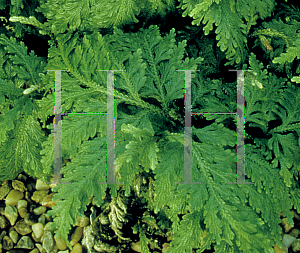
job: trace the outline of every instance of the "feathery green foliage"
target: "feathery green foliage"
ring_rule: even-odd
[[[122,233],[122,227],[126,222],[127,207],[125,199],[135,194],[155,213],[158,223],[151,215],[144,215],[132,230],[140,236],[142,252],[149,252],[147,232],[142,223],[163,229],[171,229],[173,237],[167,252],[202,252],[214,245],[215,252],[273,252],[274,244],[281,245],[280,211],[293,226],[291,210],[293,206],[300,213],[298,181],[300,144],[300,98],[299,87],[288,80],[299,70],[298,20],[291,14],[291,21],[273,20],[250,32],[258,18],[264,19],[270,16],[275,5],[273,1],[235,1],[231,0],[215,1],[179,1],[177,8],[185,10],[181,15],[193,17],[193,24],[204,23],[203,32],[207,36],[215,24],[219,51],[214,50],[216,45],[211,39],[193,38],[198,42],[191,46],[189,38],[195,35],[182,31],[178,37],[174,28],[163,35],[157,25],[145,27],[136,32],[125,32],[119,27],[136,22],[139,16],[164,15],[175,6],[175,1],[116,1],[107,3],[59,1],[42,2],[39,8],[49,21],[43,23],[32,17],[11,17],[10,22],[18,22],[36,27],[44,35],[50,35],[51,41],[47,60],[28,51],[24,44],[4,35],[0,35],[0,181],[14,179],[17,173],[24,171],[31,176],[49,181],[54,169],[54,125],[48,121],[53,118],[53,91],[54,73],[46,70],[63,70],[61,77],[62,86],[61,101],[64,112],[96,112],[101,114],[70,114],[63,116],[62,137],[62,157],[72,161],[62,168],[63,182],[72,182],[54,187],[56,204],[46,215],[53,218],[56,237],[60,236],[72,248],[67,239],[71,229],[90,203],[99,207],[105,204],[103,200],[109,188],[111,200],[108,218],[119,242],[128,240]],[[179,103],[184,101],[184,72],[175,70],[201,70],[192,74],[192,112],[224,112],[233,113],[237,110],[236,97],[236,82],[228,83],[221,78],[212,78],[219,61],[226,57],[233,64],[240,64],[245,72],[244,80],[245,110],[245,169],[246,181],[254,184],[228,184],[236,181],[236,115],[193,115],[192,137],[192,169],[193,181],[202,184],[175,184],[184,180],[184,107]],[[106,140],[107,72],[97,70],[123,70],[114,72],[115,140],[115,182],[124,182],[124,198],[119,195],[120,185],[97,184],[106,181],[106,161],[107,147]],[[265,66],[258,56],[246,47],[246,41],[251,38],[268,57],[269,63]],[[271,69],[282,70],[285,65],[288,79],[276,75]],[[202,29],[189,26],[187,30],[199,33]],[[100,32],[104,28],[113,28],[112,33]],[[295,72],[291,63],[298,64]],[[145,185],[150,188],[144,192]],[[205,229],[207,236],[203,238]]]

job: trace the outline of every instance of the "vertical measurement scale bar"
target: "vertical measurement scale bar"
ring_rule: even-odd
[[[61,114],[62,110],[61,103],[61,71],[69,71],[67,70],[46,70],[49,71],[55,71],[54,97],[54,101],[55,105],[54,110],[55,117],[54,132],[54,165],[54,184],[70,184],[70,182],[61,182],[62,174],[61,172],[62,168],[62,127]],[[51,184],[51,182],[47,182],[47,184]]]
[[[97,182],[100,184],[124,184],[124,182],[115,182],[114,173],[115,172],[114,165],[114,153],[115,143],[114,139],[115,133],[114,103],[114,72],[119,70],[98,70],[101,71],[107,71],[107,175],[108,182]],[[49,71],[55,71],[55,84],[54,101],[55,105],[54,108],[54,112],[60,112],[57,114],[55,114],[54,135],[55,140],[54,149],[54,184],[69,184],[72,182],[61,182],[62,174],[61,172],[62,168],[62,122],[61,118],[62,112],[61,97],[61,70],[46,70]],[[74,114],[106,114],[106,113],[98,113],[63,113],[63,115]],[[51,184],[51,182],[47,182],[47,184]],[[111,130],[114,129],[114,131]]]
[[[192,123],[191,112],[192,98],[191,93],[192,95],[191,84],[191,71],[200,71],[198,70],[176,70],[179,71],[184,71],[185,73],[185,97],[184,101],[185,107],[185,123],[184,144],[184,182],[174,182],[177,184],[201,184],[201,182],[192,182]]]
[[[236,116],[237,122],[237,129],[236,127],[237,136],[237,182],[229,182],[229,184],[253,184],[253,182],[245,182],[245,144],[244,137],[245,133],[244,128],[245,122],[244,111],[245,107],[244,86],[244,71],[247,71],[245,70],[228,70],[231,71],[237,71],[237,118]]]
[[[114,107],[114,71],[118,70],[98,70],[101,71],[107,71],[107,181],[109,182],[98,182],[98,184],[124,184],[124,182],[115,182],[115,156],[114,152],[115,146],[115,128]],[[124,70],[119,70],[119,71],[123,71]]]

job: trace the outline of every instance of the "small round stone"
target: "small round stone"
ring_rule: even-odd
[[[36,190],[48,190],[50,188],[49,184],[44,183],[41,179],[37,179],[36,186]]]
[[[76,243],[73,247],[73,248],[70,253],[82,253],[82,246],[78,243]]]
[[[81,227],[76,227],[76,228],[73,234],[72,233],[70,244],[73,246],[80,240],[83,234],[83,228]]]
[[[16,190],[11,190],[7,196],[5,200],[5,204],[7,205],[16,206],[19,200],[21,200],[24,196],[25,195],[21,192]]]
[[[67,247],[66,242],[62,241],[62,239],[60,237],[56,238],[54,236],[54,239],[56,243],[57,248],[62,251],[65,250],[66,250]]]
[[[33,211],[35,215],[41,215],[41,214],[46,212],[46,207],[42,206],[39,207],[34,209]]]
[[[40,238],[43,234],[44,230],[44,228],[43,224],[39,223],[35,223],[37,224],[32,225],[32,230],[36,238]]]

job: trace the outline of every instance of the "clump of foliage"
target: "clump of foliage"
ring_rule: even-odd
[[[275,1],[209,1],[139,1],[88,2],[60,1],[37,1],[36,15],[12,16],[6,12],[6,18],[13,24],[19,24],[15,37],[10,30],[0,36],[0,181],[13,178],[23,170],[33,177],[49,181],[54,167],[53,84],[55,75],[47,70],[70,70],[62,73],[62,96],[63,112],[106,112],[107,81],[106,72],[97,70],[124,70],[115,74],[115,155],[116,182],[124,182],[123,190],[126,197],[130,197],[133,191],[157,216],[157,225],[165,229],[171,227],[173,239],[167,252],[202,252],[214,245],[215,252],[272,252],[274,244],[281,245],[280,212],[293,224],[291,209],[300,210],[298,176],[300,168],[300,94],[298,82],[300,51],[298,9],[281,5],[277,10]],[[75,224],[78,217],[86,211],[92,197],[94,205],[101,207],[108,189],[113,202],[118,198],[119,185],[97,184],[106,181],[106,114],[87,115],[68,115],[63,117],[63,158],[72,160],[62,169],[63,181],[73,183],[57,185],[54,189],[57,203],[47,214],[53,217],[56,235],[67,241],[71,226]],[[192,74],[192,112],[234,112],[236,108],[236,84],[214,76],[222,71],[224,65],[232,65],[235,69],[253,70],[245,75],[245,167],[246,181],[254,184],[227,184],[236,180],[236,146],[235,115],[193,115],[192,133],[193,161],[192,171],[193,181],[201,184],[174,184],[184,180],[184,72],[175,70],[202,70]],[[40,57],[29,51],[18,37],[28,25],[38,34],[49,39],[48,57]],[[110,219],[120,240],[124,239],[119,230],[125,222],[126,207],[111,213]],[[190,16],[195,20],[179,19],[188,24],[178,31],[174,28],[166,29],[170,12],[175,13],[175,19]],[[148,252],[146,234],[138,222],[134,229],[141,236],[142,252]],[[278,12],[271,21],[256,24],[270,16],[274,10]],[[284,19],[280,18],[281,9],[289,9],[289,16]],[[141,191],[142,184],[147,185],[147,190]],[[42,21],[41,12],[48,21]],[[8,8],[2,4],[0,9]]]

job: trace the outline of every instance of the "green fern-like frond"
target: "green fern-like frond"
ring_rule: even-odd
[[[27,87],[31,84],[42,88],[41,81],[42,79],[40,75],[44,70],[45,62],[42,58],[35,56],[32,51],[28,56],[27,49],[22,41],[19,44],[15,38],[7,38],[3,33],[0,37],[0,51],[3,57],[1,61],[0,71],[1,75],[0,84],[1,110],[0,125],[1,147],[2,151],[0,160],[1,162],[1,181],[8,178],[12,179],[18,172],[25,171],[30,175],[35,177],[43,174],[41,163],[41,157],[39,153],[42,143],[45,139],[37,118],[38,114],[38,107],[34,98],[37,93],[24,95],[24,91],[23,86]]]
[[[106,137],[98,137],[90,141],[82,143],[80,150],[77,154],[77,157],[72,159],[72,162],[67,164],[63,169],[65,176],[62,182],[67,182],[67,184],[59,184],[53,189],[56,193],[53,200],[58,200],[53,208],[47,214],[48,217],[53,216],[54,225],[53,226],[57,228],[55,232],[56,236],[60,236],[67,244],[70,247],[67,236],[72,225],[75,225],[80,213],[84,213],[86,211],[86,207],[89,203],[89,199],[94,196],[94,202],[99,207],[104,200],[100,197],[105,195],[107,185],[97,183],[106,181]],[[58,218],[55,214],[59,214]]]
[[[235,177],[234,173],[235,155],[229,150],[224,150],[222,146],[226,144],[220,145],[221,146],[209,144],[211,133],[207,133],[207,140],[202,139],[200,143],[193,142],[193,181],[202,183],[199,185],[179,185],[177,188],[174,182],[180,181],[180,175],[183,171],[183,135],[171,134],[168,138],[173,141],[165,146],[164,155],[163,159],[156,170],[156,180],[154,184],[156,193],[154,205],[156,213],[161,207],[173,222],[174,239],[171,245],[170,251],[175,253],[184,249],[197,247],[200,240],[200,224],[191,226],[185,223],[195,221],[194,215],[203,220],[209,234],[200,250],[208,249],[211,242],[217,242],[214,247],[217,252],[229,251],[235,249],[233,252],[240,250],[246,251],[251,248],[256,252],[261,252],[266,248],[270,248],[272,243],[268,236],[264,227],[264,221],[257,215],[252,213],[249,217],[249,207],[244,205],[245,197],[240,194],[240,186],[229,186],[228,183],[234,181]],[[190,236],[189,239],[182,240],[182,230],[187,228],[194,229],[199,228],[197,234],[194,230],[194,235],[199,235],[199,239]],[[234,142],[234,133],[231,135],[223,135],[226,143]],[[266,240],[261,241],[254,246],[248,242],[249,236],[253,241],[257,241],[262,235]],[[179,220],[176,214],[184,214],[182,221]],[[206,129],[198,129],[199,136],[205,135],[200,133]],[[217,152],[212,156],[206,150],[208,150]],[[174,165],[167,164],[169,160],[174,160]],[[247,224],[247,230],[238,224]],[[170,208],[163,208],[166,204]],[[192,214],[185,214],[189,210]],[[215,123],[214,128],[218,128]]]
[[[125,217],[125,216],[127,212],[127,208],[124,202],[124,200],[119,193],[111,202],[109,205],[110,209],[110,213],[108,215],[109,220],[112,228],[118,237],[122,240],[129,240],[129,238],[124,238],[120,229],[122,229],[122,224],[123,224],[128,221],[127,220]]]
[[[291,225],[293,224],[292,214],[289,211],[292,206],[292,203],[296,203],[289,198],[289,188],[287,188],[283,178],[278,176],[279,174],[279,168],[274,169],[268,161],[261,156],[261,150],[247,144],[245,147],[247,154],[245,158],[246,164],[246,169],[245,174],[250,177],[253,182],[254,182],[255,188],[251,188],[250,191],[242,193],[242,191],[239,192],[248,197],[249,203],[258,214],[261,213],[262,218],[267,222],[268,226],[274,232],[276,244],[281,244],[281,238],[280,236],[281,228],[277,226],[280,221],[279,210],[284,211],[284,215],[287,215],[288,220]],[[276,188],[281,190],[275,190]]]
[[[280,90],[283,86],[283,82],[278,82],[277,78],[269,74],[268,77],[267,72],[262,63],[259,63],[254,54],[251,54],[249,61],[250,69],[249,73],[245,72],[245,79],[244,83],[245,87],[245,99],[247,102],[247,106],[245,110],[245,116],[246,122],[251,122],[248,126],[259,126],[266,134],[268,125],[268,121],[276,119],[273,112],[275,107],[277,107],[276,102],[281,101],[281,94]],[[260,99],[263,102],[259,102]]]
[[[264,29],[257,30],[250,36],[257,36],[261,39],[263,37],[266,42],[264,45],[269,52],[268,54],[271,59],[269,66],[281,72],[284,70],[289,78],[296,74],[293,68],[293,62],[299,58],[299,34],[300,22],[294,19],[273,19],[269,22],[263,22],[262,26]],[[299,73],[299,70],[296,70],[296,73]],[[299,69],[299,67],[296,68]]]
[[[141,130],[129,125],[122,125],[121,131],[125,133],[129,133],[133,135],[134,138],[125,146],[125,152],[120,155],[116,160],[116,165],[115,172],[120,174],[122,179],[123,177],[126,182],[132,182],[134,175],[140,172],[139,165],[142,165],[145,171],[149,172],[149,168],[150,169],[154,170],[158,164],[157,157],[157,153],[159,150],[152,135],[154,134],[147,129]],[[130,193],[129,185],[125,185],[125,193],[126,195]],[[121,172],[118,171],[122,168]]]
[[[175,69],[197,69],[197,65],[204,59],[200,57],[193,59],[186,59],[186,61],[182,61],[184,54],[184,50],[186,46],[186,41],[180,42],[175,46],[175,29],[173,29],[165,37],[161,37],[157,26],[150,26],[147,30],[141,29],[141,32],[136,34],[125,34],[120,30],[116,30],[115,35],[110,37],[110,44],[112,44],[114,48],[123,48],[119,55],[115,53],[114,59],[127,59],[129,52],[133,52],[141,50],[142,54],[141,56],[146,64],[145,74],[148,80],[152,80],[147,82],[140,78],[135,80],[140,83],[139,92],[141,97],[152,97],[159,101],[162,105],[164,112],[168,110],[169,105],[171,101],[182,97],[184,93],[184,84],[181,80],[182,73],[176,73]],[[139,73],[143,73],[144,69],[139,69]],[[139,44],[135,43],[140,40]]]
[[[294,40],[293,46],[288,47],[285,53],[283,53],[278,57],[276,57],[273,61],[273,63],[278,63],[280,64],[289,63],[293,62],[295,58],[298,59],[300,59],[300,36],[298,35],[296,39],[297,40]]]
[[[246,36],[249,31],[249,27],[243,22],[243,18],[248,21],[252,20],[249,24],[255,24],[255,19],[257,19],[259,14],[260,18],[265,18],[270,15],[275,5],[273,0],[263,1],[259,0],[251,1],[244,1],[242,3],[231,0],[215,0],[217,1],[209,0],[205,0],[200,2],[187,0],[181,0],[178,8],[180,8],[184,10],[182,14],[184,18],[187,14],[195,20],[191,24],[199,26],[201,22],[205,25],[203,29],[205,35],[207,35],[214,29],[213,24],[217,27],[215,31],[217,35],[218,45],[223,52],[226,51],[226,58],[230,61],[229,64],[244,62],[247,54],[246,51]]]
[[[299,108],[299,99],[300,95],[299,90],[295,87],[289,85],[289,89],[285,90],[281,104],[281,106],[277,108],[275,112],[282,120],[282,124],[275,128],[270,131],[273,135],[268,143],[268,147],[274,152],[275,158],[272,162],[274,167],[278,167],[278,162],[280,159],[281,170],[281,174],[284,174],[285,176],[287,186],[292,185],[290,180],[292,176],[290,172],[286,169],[289,169],[293,166],[298,166],[298,162],[297,155],[300,151],[300,122],[299,117],[300,113]]]
[[[64,118],[62,127],[63,131],[62,137],[64,141],[62,141],[62,147],[65,158],[73,158],[77,152],[79,147],[83,141],[86,141],[90,138],[94,137],[98,131],[99,136],[105,136],[106,129],[106,125],[105,121],[106,119],[106,115],[85,115],[75,114]],[[44,148],[41,154],[44,155],[42,161],[45,169],[53,166],[54,144],[53,140],[54,136],[53,129],[53,124],[47,128],[52,129],[52,133],[49,135],[47,140],[43,146]]]
[[[41,159],[39,152],[41,149],[41,144],[45,139],[44,134],[41,130],[37,119],[30,115],[22,115],[16,112],[15,116],[18,120],[10,118],[10,122],[14,122],[15,125],[13,130],[7,131],[7,137],[10,137],[5,141],[3,141],[1,145],[0,166],[0,181],[14,179],[18,173],[24,171],[28,174],[34,177],[43,174]],[[7,114],[5,113],[3,118],[13,117],[12,113]],[[15,138],[11,140],[11,136],[15,136]],[[2,121],[1,125],[6,121]],[[4,133],[2,129],[0,133]],[[28,101],[26,105],[29,105]],[[14,109],[9,111],[13,111]]]
[[[171,242],[171,248],[167,251],[170,252],[191,252],[193,247],[194,248],[199,248],[200,246],[200,235],[203,234],[200,224],[201,217],[199,212],[194,212],[196,213],[191,213],[184,215],[178,230],[178,233],[175,233]],[[192,228],[188,230],[185,229],[188,227]]]
[[[30,52],[28,56],[27,52],[27,48],[22,41],[18,43],[15,38],[11,37],[9,40],[5,35],[1,35],[0,39],[0,43],[4,48],[11,62],[14,66],[14,71],[18,76],[19,78],[24,80],[24,82],[27,81],[31,84],[36,85],[40,84],[41,80],[39,73],[43,72],[45,67],[46,63],[44,59],[35,55],[33,51]],[[19,88],[22,86],[20,84]]]
[[[155,1],[149,0],[145,1],[127,0],[125,1],[117,0],[106,2],[91,2],[87,0],[79,2],[75,2],[71,0],[65,0],[63,1],[47,1],[41,4],[37,9],[38,12],[42,12],[49,20],[45,23],[47,27],[51,27],[52,31],[55,35],[65,32],[67,30],[73,31],[78,29],[83,30],[89,30],[91,31],[103,28],[107,28],[120,27],[126,25],[131,25],[140,21],[136,18],[139,16],[151,17],[157,15],[159,15],[163,17],[175,7],[175,0],[161,1],[163,0]]]

